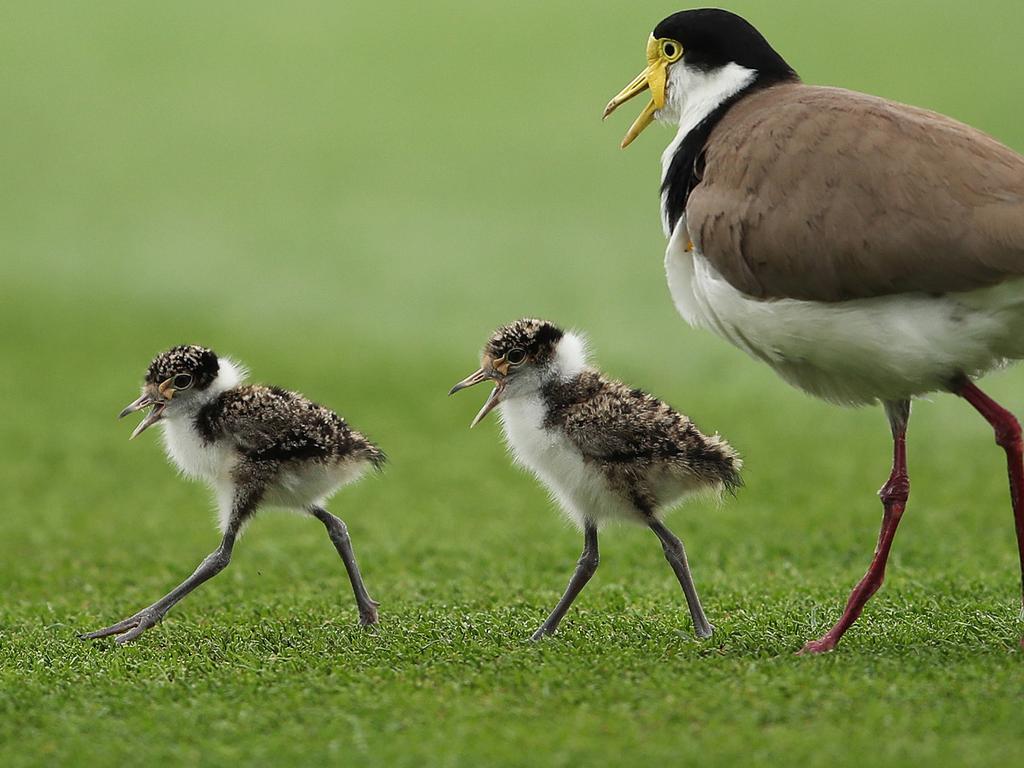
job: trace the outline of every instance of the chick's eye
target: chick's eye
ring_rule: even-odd
[[[514,348],[507,353],[506,358],[507,362],[512,365],[518,365],[525,361],[526,355],[525,351],[519,348]]]
[[[665,58],[671,62],[679,58],[682,52],[681,46],[677,43],[673,41],[664,41],[662,44],[662,53]]]
[[[182,390],[187,389],[193,385],[193,377],[189,374],[178,374],[173,377],[172,382],[173,387],[177,390]]]

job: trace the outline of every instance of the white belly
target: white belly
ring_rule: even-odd
[[[1009,360],[1024,357],[1024,280],[1009,281],[998,286],[965,293],[944,295],[908,294],[830,303],[786,299],[761,301],[742,294],[725,281],[699,253],[686,251],[686,225],[679,225],[671,239],[664,259],[669,287],[678,312],[692,325],[709,329],[775,369],[788,382],[812,394],[838,403],[857,404],[904,399],[945,388],[956,373],[978,375]]]
[[[349,461],[340,463],[321,463],[307,462],[292,468],[285,466],[273,485],[268,489],[264,500],[267,505],[295,509],[305,509],[314,504],[323,505],[341,487],[358,479],[367,471],[370,465],[368,461]]]
[[[163,422],[165,450],[169,458],[185,476],[205,481],[214,490],[220,528],[224,530],[230,517],[236,488],[231,474],[239,459],[239,455],[222,440],[207,445],[186,420],[169,419]],[[366,472],[370,465],[366,460],[335,463],[304,462],[292,467],[285,465],[265,492],[261,502],[263,506],[303,510],[314,504],[321,505],[342,486],[356,480]]]
[[[504,402],[498,407],[507,445],[516,462],[528,469],[545,485],[568,518],[581,528],[587,519],[599,525],[612,520],[638,520],[636,511],[609,488],[604,478],[596,468],[585,463],[582,454],[560,432],[543,428],[544,406],[537,398],[514,398]]]

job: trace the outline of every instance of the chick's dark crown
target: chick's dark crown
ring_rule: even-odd
[[[220,367],[217,355],[212,350],[194,345],[179,345],[160,354],[150,363],[145,378],[147,384],[158,384],[178,374],[190,374],[193,378],[193,386],[198,389],[202,389],[210,385],[216,377]]]
[[[504,357],[513,349],[521,349],[531,358],[542,359],[552,354],[555,347],[564,334],[562,330],[548,321],[530,318],[524,318],[499,329],[492,334],[484,349],[484,355],[496,359]]]

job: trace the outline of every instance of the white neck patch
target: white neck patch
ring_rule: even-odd
[[[228,358],[221,357],[218,359],[219,369],[216,377],[207,390],[211,397],[218,395],[225,391],[239,386],[245,379],[248,374],[247,369],[242,365],[233,361]]]
[[[756,71],[732,62],[722,67],[709,71],[692,67],[681,61],[670,69],[667,86],[666,104],[655,116],[660,121],[678,123],[681,136],[687,134],[725,101],[750,84],[756,76]]]
[[[724,102],[751,84],[757,75],[756,71],[732,62],[725,66],[711,71],[706,71],[688,66],[681,60],[670,69],[665,107],[656,113],[658,121],[679,123],[677,135],[662,154],[662,181],[664,181],[677,150],[688,134],[693,130]],[[666,192],[662,192],[661,210],[664,230],[667,237],[671,236],[666,211]],[[679,223],[686,219],[681,217]]]
[[[568,379],[575,377],[588,367],[588,352],[586,339],[579,333],[572,331],[567,331],[557,343],[552,367],[559,378]]]

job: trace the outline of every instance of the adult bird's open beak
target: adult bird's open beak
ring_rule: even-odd
[[[166,402],[153,394],[148,387],[140,397],[128,405],[119,413],[118,418],[123,418],[132,413],[143,409],[152,406],[152,409],[139,424],[132,433],[129,439],[133,439],[161,419],[166,406]]]
[[[449,395],[488,380],[495,380],[495,386],[484,404],[471,423],[470,428],[475,427],[495,407],[499,404],[505,386],[504,381],[493,368],[481,368],[458,383],[449,391]]]
[[[627,132],[621,143],[621,147],[625,148],[654,120],[655,112],[664,107],[668,66],[670,61],[662,55],[660,42],[652,36],[649,40],[647,48],[648,66],[628,85],[607,104],[603,116],[604,120],[621,105],[650,88],[652,99],[639,115]]]

